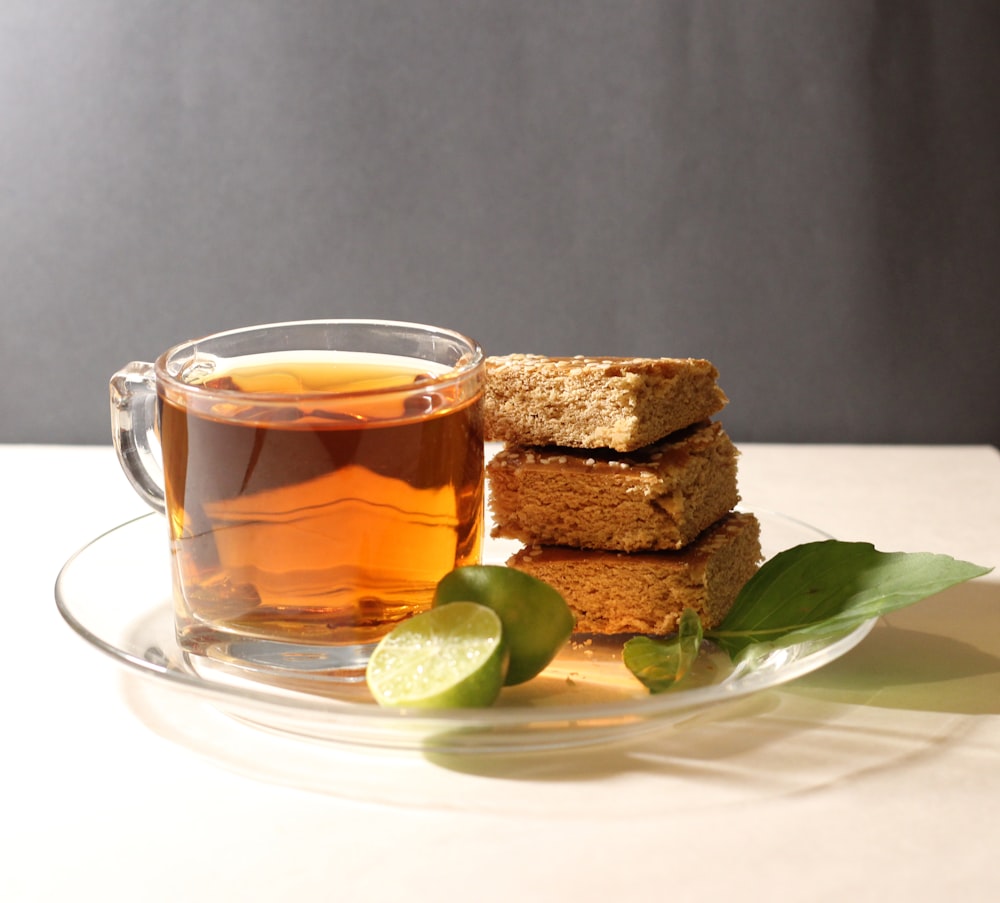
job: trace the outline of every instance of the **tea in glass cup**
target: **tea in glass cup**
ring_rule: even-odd
[[[452,568],[480,561],[483,532],[483,351],[472,339],[435,327],[386,321],[335,320],[274,324],[218,334],[168,350],[154,364],[132,363],[111,378],[112,416],[116,445],[124,470],[145,500],[166,514],[178,642],[186,652],[258,667],[339,674],[360,672],[373,645],[398,622],[429,606],[437,583]]]

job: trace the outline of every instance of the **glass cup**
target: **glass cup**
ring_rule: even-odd
[[[484,464],[482,402],[484,354],[477,342],[451,331],[424,325],[374,320],[326,320],[270,324],[221,333],[173,347],[152,363],[132,362],[112,377],[110,385],[114,441],[122,467],[139,494],[167,519],[176,633],[184,652],[256,670],[360,677],[373,645],[396,624],[430,605],[436,582],[452,568],[480,561],[483,532]]]

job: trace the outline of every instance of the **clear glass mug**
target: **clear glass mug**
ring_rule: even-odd
[[[177,639],[185,652],[255,669],[359,677],[374,644],[398,622],[429,605],[437,581],[452,568],[480,561],[483,533],[484,467],[482,401],[485,354],[476,342],[452,331],[424,325],[375,320],[317,320],[263,325],[221,333],[173,347],[152,363],[132,362],[113,376],[110,385],[113,434],[122,468],[140,495],[167,518]]]

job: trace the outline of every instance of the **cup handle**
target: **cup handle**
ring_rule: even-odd
[[[145,362],[132,362],[114,374],[110,381],[111,416],[114,445],[122,468],[135,490],[155,510],[165,514],[165,496],[163,486],[163,471],[159,456],[159,442],[157,436],[157,397],[154,364]]]

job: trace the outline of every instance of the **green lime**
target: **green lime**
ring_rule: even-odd
[[[436,708],[481,707],[492,705],[502,688],[508,660],[501,619],[490,608],[470,602],[463,604],[427,610],[401,623],[381,640],[370,657],[366,671],[368,687],[377,702],[382,706]]]
[[[547,583],[514,568],[490,565],[471,565],[454,569],[440,581],[436,589],[433,605],[439,606],[460,601],[472,601],[489,607],[499,615],[510,654],[510,660],[505,683],[511,685],[522,683],[540,673],[549,663],[571,635],[576,620],[560,593]]]

